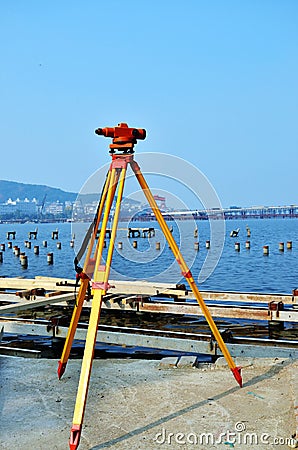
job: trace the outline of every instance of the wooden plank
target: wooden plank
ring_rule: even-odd
[[[74,279],[63,278],[59,277],[51,277],[39,275],[38,275],[33,279],[37,280],[46,281],[57,283],[58,282],[65,281],[69,283],[73,283],[74,281]]]
[[[56,281],[45,281],[38,279],[30,279],[8,278],[0,278],[0,289],[21,290],[27,290],[35,288],[43,288],[46,290],[53,291],[57,290],[58,291],[62,290],[65,292],[69,292],[74,290],[74,286],[60,286],[56,285]]]
[[[46,293],[45,296],[46,297],[48,298],[56,296],[61,295],[64,293],[60,290],[61,291],[55,291]]]
[[[177,296],[178,298],[195,299],[191,291],[179,290],[175,288],[175,285],[167,283],[158,283],[127,281],[115,281],[111,280],[110,283],[113,287],[109,291],[113,293],[137,294],[141,294],[150,296],[167,295]],[[285,304],[292,304],[294,303],[292,295],[280,294],[267,294],[251,293],[229,292],[201,291],[202,295],[205,300],[222,300],[232,302],[267,303],[271,301],[281,301]]]
[[[63,301],[63,302],[74,299],[73,293],[67,293],[49,298],[42,297],[38,297],[34,300],[29,300],[25,301],[23,300],[19,301],[15,304],[12,305],[0,306],[0,314],[4,314],[26,310],[57,303]]]
[[[237,318],[255,320],[268,320],[268,311],[263,309],[252,308],[248,309],[247,308],[225,307],[214,307],[209,306],[208,308],[210,312],[213,317],[230,318]],[[169,303],[144,303],[139,306],[139,312],[154,312],[172,314],[187,314],[199,316],[204,316],[199,305],[192,305]]]
[[[111,287],[110,292],[115,293],[147,295],[149,296],[164,295],[179,297],[184,298],[189,296],[191,291],[176,289],[175,285],[167,283],[152,283],[144,281],[139,282],[131,281],[119,281],[111,280],[110,283]]]
[[[174,284],[168,283],[155,283],[144,281],[122,281],[110,280],[111,287],[109,293],[115,294],[136,295],[141,294],[151,296],[166,295],[176,297],[180,299],[194,299],[192,292],[187,290],[182,290],[176,289]],[[39,287],[49,291],[53,291],[74,292],[74,280],[68,279],[44,277],[39,276],[34,279],[8,278],[0,278],[0,289],[21,289],[25,290]],[[298,304],[298,296],[293,298],[292,295],[280,294],[267,294],[251,293],[229,292],[201,291],[202,295],[205,300],[222,300],[235,303],[239,302],[260,303],[268,303],[271,301],[281,301],[285,304]]]
[[[281,301],[285,304],[293,304],[292,295],[280,294],[261,294],[255,293],[221,292],[211,292],[202,291],[202,294],[205,300],[222,300],[232,302],[240,302],[259,303],[263,303],[267,304],[271,301]]]
[[[133,305],[134,297],[128,298],[124,297],[122,300],[121,298],[115,299],[107,299],[103,301],[102,306],[103,309],[113,310],[134,311],[155,313],[179,315],[185,315],[204,316],[198,304],[167,302],[143,302]],[[213,317],[238,319],[257,320],[269,321],[271,320],[298,323],[298,310],[279,311],[278,316],[275,311],[269,313],[268,309],[261,309],[257,307],[237,307],[228,305],[224,306],[210,306],[209,304],[208,308]],[[92,302],[85,302],[84,307],[92,307]]]
[[[136,300],[135,296],[126,297],[120,296],[116,297],[106,296],[103,301],[102,308],[112,310],[123,310],[144,312],[168,314],[179,315],[188,315],[203,316],[202,312],[198,304],[171,302],[134,302]],[[277,312],[272,310],[269,314],[267,309],[262,309],[255,307],[240,307],[219,305],[215,306],[209,305],[208,307],[213,317],[238,319],[261,320],[272,320],[298,323],[298,310],[296,309],[281,311]],[[0,313],[6,314],[34,308],[51,304],[63,305],[68,300],[74,300],[74,293],[66,293],[64,294],[56,295],[49,297],[38,297],[34,300],[20,300],[11,294],[0,294],[0,301],[12,303],[12,305],[0,306]],[[92,308],[92,300],[84,303],[84,307]]]

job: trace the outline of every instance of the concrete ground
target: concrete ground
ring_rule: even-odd
[[[257,360],[235,361],[244,365],[243,372],[244,385],[241,390],[224,362],[220,362],[215,366],[204,365],[194,369],[187,358],[178,368],[172,365],[173,361],[117,360],[98,360],[94,361],[80,446],[79,450],[96,450],[107,448],[123,450],[144,449],[229,449],[285,449],[289,448],[287,441],[297,428],[295,413],[298,409],[298,384],[296,380],[298,362]],[[63,379],[58,381],[56,373],[57,361],[52,360],[0,357],[0,448],[6,450],[67,450],[81,364],[81,360],[70,360]]]

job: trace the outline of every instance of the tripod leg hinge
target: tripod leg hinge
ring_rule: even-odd
[[[128,164],[130,161],[132,157],[132,155],[115,155],[114,154],[115,158],[113,158],[110,168],[110,170],[115,169],[126,169]]]
[[[70,439],[69,442],[69,446],[70,450],[76,450],[78,447],[81,435],[81,433],[82,425],[73,425],[71,429]]]

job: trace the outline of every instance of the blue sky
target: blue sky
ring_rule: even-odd
[[[185,0],[67,1],[1,0],[0,5],[0,49],[1,53],[0,86],[1,100],[0,121],[1,162],[0,179],[48,185],[77,192],[94,171],[109,161],[108,140],[94,135],[94,129],[100,126],[113,126],[120,122],[147,129],[147,139],[136,146],[137,152],[161,152],[173,154],[194,164],[208,177],[224,206],[237,205],[275,205],[297,203],[298,134],[298,2],[294,0],[217,1]]]

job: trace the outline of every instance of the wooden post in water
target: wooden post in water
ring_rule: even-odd
[[[53,258],[53,253],[51,252],[47,254],[47,261],[49,265],[52,265],[54,261]]]
[[[20,256],[20,263],[22,267],[22,268],[26,269],[28,266],[28,259],[25,253],[21,253]]]

